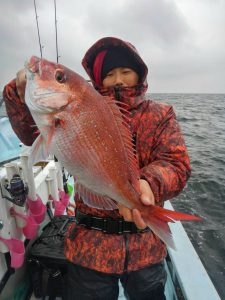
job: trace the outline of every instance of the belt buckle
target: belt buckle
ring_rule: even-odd
[[[113,234],[122,234],[123,232],[123,220],[121,219],[114,219],[104,218],[103,221],[103,231],[104,233]]]
[[[108,221],[105,217],[103,220],[103,232],[106,233],[107,233],[107,224],[108,226],[107,221]]]
[[[120,219],[118,221],[118,234],[123,234],[123,221],[124,220]]]

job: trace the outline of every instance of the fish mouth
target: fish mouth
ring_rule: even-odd
[[[40,63],[42,59],[38,57],[34,56],[32,56],[29,61],[26,62],[25,67],[28,70],[32,73],[38,73],[40,69]]]
[[[32,56],[29,60],[25,62],[25,71],[27,80],[33,81],[32,80],[34,79],[35,75],[35,74],[39,74],[40,66],[41,59],[35,56]]]

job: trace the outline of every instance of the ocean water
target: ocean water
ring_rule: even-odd
[[[225,94],[149,94],[151,99],[169,104],[173,106],[182,129],[191,160],[192,170],[192,174],[185,189],[179,196],[171,201],[176,210],[194,214],[202,217],[204,221],[182,222],[185,228],[210,277],[222,299],[225,299]],[[4,114],[3,109],[0,109],[0,118]]]
[[[220,295],[221,299],[225,299],[225,94],[150,94],[150,99],[170,104],[173,106],[184,135],[191,161],[192,169],[192,174],[187,185],[181,194],[171,201],[176,210],[195,214],[202,217],[204,221],[192,222],[182,222],[213,283]]]

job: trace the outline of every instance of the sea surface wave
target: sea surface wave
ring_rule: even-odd
[[[191,160],[192,170],[192,174],[184,190],[179,196],[171,201],[176,210],[194,214],[203,218],[203,221],[197,222],[182,222],[198,254],[221,298],[225,300],[225,94],[150,94],[150,99],[172,105],[175,111],[182,130]]]

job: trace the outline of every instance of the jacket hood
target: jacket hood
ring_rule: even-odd
[[[129,52],[129,55],[132,55],[138,64],[140,64],[141,74],[141,78],[139,78],[139,84],[141,85],[145,85],[147,88],[146,76],[147,78],[148,69],[146,65],[138,53],[135,47],[130,43],[114,37],[106,37],[99,40],[88,49],[82,61],[82,64],[84,68],[89,76],[95,88],[99,89],[100,88],[96,83],[93,74],[93,67],[95,59],[99,52],[115,47],[121,47],[125,49],[125,50]]]

